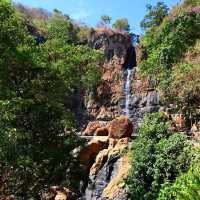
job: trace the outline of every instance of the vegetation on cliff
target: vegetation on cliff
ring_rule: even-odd
[[[93,91],[98,87],[101,80],[101,70],[99,66],[103,58],[102,52],[91,48],[87,45],[89,35],[94,48],[104,48],[109,68],[105,83],[109,82],[110,85],[114,78],[120,83],[121,76],[112,77],[111,71],[117,66],[120,72],[122,64],[117,64],[113,58],[117,56],[122,60],[131,44],[130,27],[127,18],[119,18],[112,25],[113,29],[109,27],[112,18],[106,14],[101,17],[100,28],[95,31],[85,25],[74,22],[69,16],[56,9],[51,13],[43,9],[29,8],[19,4],[14,4],[9,0],[0,0],[0,141],[0,199],[6,199],[12,197],[17,200],[30,200],[43,199],[43,194],[52,186],[63,186],[84,191],[85,184],[80,190],[81,180],[88,176],[75,156],[79,149],[89,166],[87,170],[91,167],[97,154],[92,151],[85,153],[87,149],[80,150],[79,148],[84,143],[75,133],[79,123],[78,115],[83,114],[84,97],[89,94],[97,94]],[[192,124],[200,121],[200,61],[199,57],[200,49],[200,0],[184,0],[183,3],[170,10],[164,3],[160,2],[155,6],[147,5],[147,14],[141,24],[145,32],[140,43],[145,53],[144,58],[139,65],[139,70],[143,76],[148,77],[154,89],[158,89],[161,95],[163,107],[169,109],[173,108],[173,113],[182,113],[187,121],[187,131],[190,130]],[[126,181],[132,200],[167,200],[200,199],[200,159],[199,148],[194,148],[191,142],[184,133],[179,133],[172,128],[170,120],[162,113],[147,114],[142,125],[138,130],[138,138],[132,142],[131,157],[131,168]],[[114,119],[106,128],[98,124],[95,133],[101,135],[107,135],[112,138],[110,148],[114,147],[115,140],[124,137],[130,137],[133,131],[132,122],[125,118],[121,117],[122,123]],[[108,104],[106,100],[114,93],[118,93],[119,86],[115,83],[112,89],[104,87],[97,89],[98,99],[103,100],[103,105]],[[121,142],[128,148],[128,139]],[[99,107],[91,103],[92,111]],[[124,43],[123,53],[118,46]],[[110,110],[114,112],[116,107],[112,106]],[[118,95],[113,104],[118,103]],[[101,165],[106,164],[103,158]],[[119,136],[119,131],[124,134]],[[116,47],[110,48],[110,44]],[[103,112],[107,112],[104,106]],[[107,70],[105,66],[101,69]],[[106,137],[106,147],[108,145]],[[111,175],[109,171],[109,181]]]
[[[152,10],[151,8],[144,21],[149,20],[146,26],[147,29],[141,43],[146,48],[147,58],[139,65],[141,73],[150,77],[154,81],[155,85],[160,91],[162,95],[164,103],[169,105],[171,102],[178,111],[184,114],[188,121],[192,119],[197,121],[199,103],[199,80],[198,76],[199,72],[199,65],[198,58],[200,34],[200,13],[196,6],[200,4],[198,0],[193,0],[191,1],[185,1],[180,5],[172,9],[166,17],[159,21],[160,26],[156,26],[156,18],[161,19],[156,15],[160,14],[160,7],[156,7],[157,11],[154,10],[153,17],[152,16]]]
[[[168,121],[165,116],[161,113],[154,113],[146,116],[143,124],[139,129],[139,135],[136,141],[133,141],[133,145],[131,153],[132,157],[132,166],[127,182],[132,199],[157,199],[160,190],[163,183],[168,182],[173,182],[180,173],[187,171],[190,164],[193,158],[192,148],[189,142],[183,134],[177,133],[173,133],[170,128]]]
[[[199,159],[196,164],[192,165],[191,166],[188,172],[184,173],[178,177],[176,179],[174,183],[171,183],[167,182],[163,185],[161,190],[159,194],[158,200],[186,200],[184,199],[198,200],[200,196],[200,174]]]
[[[199,74],[200,66],[199,61],[200,21],[200,12],[199,8],[200,4],[199,0],[186,0],[168,12],[168,8],[163,3],[159,3],[154,7],[150,6],[146,7],[148,12],[141,24],[145,30],[145,34],[141,40],[141,44],[145,50],[145,59],[139,64],[139,68],[142,75],[149,78],[153,84],[152,86],[160,91],[163,105],[166,108],[173,108],[172,113],[182,113],[185,117],[188,130],[190,129],[192,124],[200,121],[199,109],[200,95]],[[161,200],[170,199],[178,200],[189,199],[194,200],[200,198],[200,191],[199,172],[200,168],[199,161],[199,149],[191,146],[192,143],[184,135],[184,133],[177,133],[172,130],[169,120],[160,113],[148,114],[139,130],[139,137],[134,141],[131,153],[132,157],[132,167],[128,178],[127,183],[132,199],[157,199]]]

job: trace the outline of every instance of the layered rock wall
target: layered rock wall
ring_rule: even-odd
[[[123,80],[123,66],[126,60],[128,50],[129,50],[132,45],[130,36],[128,34],[106,29],[98,29],[92,31],[89,38],[89,44],[92,48],[104,50],[105,56],[105,62],[102,67],[102,83],[97,87],[96,96],[90,99],[87,103],[87,109],[91,118],[99,120],[108,121],[120,115],[121,113],[119,106],[119,102],[123,92],[122,90]]]

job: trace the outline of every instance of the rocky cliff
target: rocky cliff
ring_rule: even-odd
[[[105,56],[105,61],[102,67],[102,81],[97,87],[95,95],[87,97],[86,106],[89,117],[87,126],[82,133],[82,136],[90,140],[85,147],[79,152],[79,159],[85,167],[88,174],[88,179],[86,185],[85,195],[80,199],[93,200],[102,200],[106,199],[113,200],[128,199],[128,193],[124,185],[124,180],[127,176],[130,165],[128,156],[125,154],[130,146],[131,139],[137,134],[137,129],[144,117],[145,113],[159,110],[159,94],[151,86],[151,81],[146,79],[142,79],[138,71],[137,65],[145,55],[142,51],[142,47],[138,46],[134,47],[131,42],[131,36],[126,33],[104,29],[92,30],[89,39],[89,44],[92,48],[104,50]],[[125,107],[129,110],[128,118],[126,115]],[[129,91],[126,90],[127,84],[129,80]],[[127,104],[127,91],[129,100]],[[128,77],[128,69],[130,72]]]
[[[101,49],[105,52],[105,61],[102,67],[102,79],[101,84],[99,84],[97,88],[96,93],[93,97],[88,98],[88,101],[86,101],[86,105],[89,116],[89,121],[91,126],[91,121],[95,124],[100,123],[99,128],[103,126],[106,122],[111,120],[125,113],[124,113],[126,97],[125,96],[125,84],[127,76],[127,68],[132,69],[131,78],[131,94],[129,104],[130,114],[130,118],[135,125],[135,130],[141,122],[146,112],[158,111],[159,107],[159,96],[157,92],[151,87],[151,81],[142,79],[138,71],[137,64],[142,60],[145,55],[141,46],[133,46],[131,42],[131,37],[129,34],[108,29],[98,29],[91,31],[89,38],[89,44],[92,48]]]
[[[104,30],[99,29],[91,31],[89,38],[89,45],[93,48],[98,49],[102,49],[105,54],[105,61],[102,67],[102,82],[97,88],[95,97],[91,98],[87,103],[87,109],[89,113],[90,118],[102,121],[108,121],[120,115],[120,111],[119,102],[121,97],[123,93],[122,89],[123,81],[123,67],[126,60],[127,53],[131,46],[131,40],[130,36],[126,33],[122,33],[110,30]]]

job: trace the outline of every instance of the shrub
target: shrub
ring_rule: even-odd
[[[139,137],[133,142],[132,155],[132,166],[127,182],[129,190],[133,199],[150,199],[148,200],[156,199],[162,184],[166,181],[172,181],[178,176],[180,172],[188,170],[187,169],[191,159],[190,152],[190,146],[185,136],[178,133],[173,134],[169,129],[169,125],[166,120],[164,116],[160,113],[154,113],[146,116],[143,124],[139,130]]]
[[[157,199],[160,200],[189,200],[196,200],[200,199],[200,169],[199,162],[190,167],[189,171],[180,175],[181,176],[177,177],[174,183],[167,182],[163,184],[162,188]]]

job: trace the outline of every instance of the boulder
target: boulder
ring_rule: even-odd
[[[109,150],[107,149],[103,149],[105,150],[100,151],[96,158],[95,162],[90,169],[90,176],[93,176],[97,174],[100,169],[104,164],[107,160]]]
[[[68,200],[70,199],[67,199],[67,195],[66,194],[62,192],[58,192],[56,196],[55,195],[55,200]]]
[[[108,131],[107,127],[103,127],[101,128],[97,128],[95,132],[95,135],[98,136],[108,136]]]
[[[98,155],[96,157],[95,162],[90,169],[90,176],[93,176],[97,174],[98,172],[109,158],[121,153],[124,149],[128,148],[129,140],[129,138],[123,138],[119,140],[114,139],[110,138],[109,140],[109,144],[108,149],[104,149],[98,153]]]
[[[109,138],[114,138],[118,139],[122,138],[131,137],[133,130],[133,125],[131,121],[130,121],[128,117],[124,116],[121,116],[111,121],[107,126],[109,135],[108,134]]]
[[[119,140],[118,140],[115,146],[114,147],[109,149],[109,152],[108,157],[110,157],[114,155],[120,154],[123,150],[128,148],[129,143],[130,139],[128,138],[123,138]]]
[[[89,123],[83,133],[83,135],[87,136],[91,136],[95,134],[94,133],[96,130],[97,129],[101,127],[100,123],[98,122],[100,121],[95,121],[93,122],[89,122]]]
[[[130,164],[129,157],[127,156],[123,156],[125,157],[120,158],[118,162],[118,168],[116,176],[113,177],[107,186],[103,191],[102,197],[106,199],[127,199],[127,192],[124,186],[124,181],[126,178],[128,174],[129,170],[131,166]]]
[[[95,159],[96,156],[101,150],[106,149],[107,149],[108,145],[108,137],[102,137],[102,136],[100,137],[96,136],[98,137],[94,137],[94,139],[93,139],[80,151],[79,158],[81,162],[82,163],[87,165],[92,162],[91,161]]]

